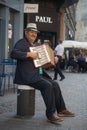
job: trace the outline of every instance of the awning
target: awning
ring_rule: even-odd
[[[87,51],[87,42],[81,42],[70,40],[67,40],[63,41],[63,44],[64,48],[73,48],[71,47],[82,49],[86,49]]]

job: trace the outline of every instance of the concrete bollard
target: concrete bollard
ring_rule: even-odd
[[[35,89],[27,85],[18,85],[17,94],[17,116],[33,116],[35,113]]]

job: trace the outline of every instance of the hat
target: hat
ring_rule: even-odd
[[[37,25],[34,23],[28,23],[26,28],[24,29],[27,30],[27,29],[32,30],[38,32],[39,32],[37,29]]]

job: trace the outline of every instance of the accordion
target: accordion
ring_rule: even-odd
[[[30,51],[33,52],[37,52],[39,56],[38,57],[37,59],[34,59],[34,63],[35,67],[39,67],[42,66],[43,68],[47,68],[55,66],[54,65],[54,52],[50,46],[45,44],[41,45],[32,47],[30,47]]]

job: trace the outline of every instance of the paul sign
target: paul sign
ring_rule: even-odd
[[[49,23],[53,23],[52,19],[51,18],[51,17],[40,16],[36,16],[35,19],[36,22]]]

